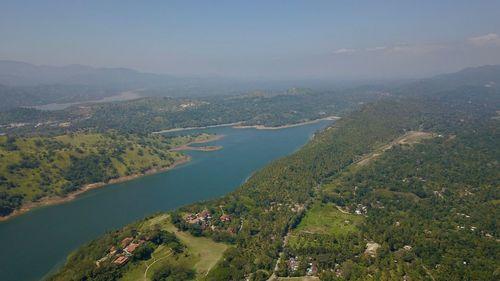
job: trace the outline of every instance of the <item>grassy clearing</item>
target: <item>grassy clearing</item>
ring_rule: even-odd
[[[136,281],[143,280],[148,281],[153,275],[156,271],[160,269],[164,266],[168,264],[175,264],[179,262],[179,257],[173,257],[171,249],[162,245],[161,245],[152,253],[152,258],[135,266],[128,269],[120,280],[123,281]],[[151,265],[148,270],[145,276],[145,272],[149,265]]]
[[[166,247],[158,247],[153,254],[152,258],[146,261],[129,268],[124,274],[121,280],[125,281],[148,280],[156,271],[169,264],[189,267],[194,269],[197,274],[197,280],[202,280],[203,278],[221,258],[223,253],[229,246],[226,244],[214,242],[213,240],[203,237],[195,237],[185,232],[178,231],[176,227],[171,224],[169,215],[165,214],[161,214],[146,221],[141,227],[141,229],[148,229],[155,225],[160,225],[162,229],[175,233],[175,234],[187,248],[184,253],[177,255],[172,255],[170,249]],[[148,265],[150,265],[157,260],[148,270],[146,279],[144,279],[144,273]]]
[[[343,213],[332,204],[326,204],[316,203],[307,213],[295,231],[301,232],[325,234],[346,235],[357,231],[357,226],[363,222],[363,217],[358,215]]]
[[[199,277],[200,276],[205,276],[213,267],[220,259],[225,250],[229,247],[227,244],[215,242],[211,239],[203,237],[195,237],[186,232],[182,232],[178,231],[176,227],[171,223],[169,218],[166,218],[164,224],[165,230],[169,231],[174,232],[179,239],[187,246],[190,253],[193,257],[193,266]]]

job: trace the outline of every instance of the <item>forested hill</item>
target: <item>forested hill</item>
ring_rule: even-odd
[[[5,133],[11,135],[55,135],[70,132],[90,131],[105,132],[110,129],[117,130],[123,133],[136,133],[143,134],[172,128],[195,127],[240,122],[244,125],[256,125],[275,126],[291,124],[327,117],[333,115],[340,115],[353,110],[363,103],[375,100],[385,95],[382,91],[355,90],[315,92],[297,89],[293,89],[288,91],[276,93],[254,93],[236,96],[221,96],[199,99],[154,97],[140,99],[124,102],[93,104],[75,106],[64,110],[50,111],[23,108],[4,112],[0,112],[0,133]]]
[[[500,96],[499,91],[488,87],[464,88],[437,92],[430,96],[391,97],[362,107],[316,135],[314,139],[295,154],[276,161],[256,173],[237,190],[219,199],[186,206],[172,213],[172,222],[181,230],[196,236],[205,236],[232,244],[209,274],[197,278],[209,280],[267,280],[271,275],[286,276],[316,275],[323,280],[496,280],[500,275],[499,212],[500,160]],[[74,280],[80,280],[111,271],[118,276],[126,274],[127,266],[120,268],[110,264],[108,268],[79,267],[80,261],[96,253],[84,246],[75,253],[62,270],[61,276],[70,272],[81,272]],[[197,217],[208,212],[210,216]]]
[[[486,65],[484,66],[467,68],[457,72],[453,73],[438,75],[431,78],[421,80],[411,83],[403,85],[394,89],[393,92],[405,95],[409,94],[422,95],[429,95],[439,92],[454,90],[465,87],[488,88],[494,88],[498,89],[500,86],[500,65]]]
[[[399,96],[454,100],[453,96],[462,96],[480,92],[494,92],[500,90],[500,66],[484,66],[465,70],[455,73],[442,75],[412,83],[398,86],[361,87],[348,89],[326,90],[321,91],[293,88],[286,91],[266,92],[254,92],[242,95],[226,96],[215,96],[200,98],[177,98],[154,96],[129,101],[78,105],[63,110],[47,111],[24,108],[18,108],[7,111],[0,111],[0,134],[17,135],[53,135],[84,131],[105,132],[110,129],[117,130],[124,133],[137,133],[141,134],[174,128],[207,126],[238,122],[248,125],[276,126],[296,123],[326,117],[332,115],[343,116],[364,104],[376,101],[382,98]],[[8,100],[15,96],[16,98],[26,96],[40,104],[48,101],[44,98],[54,99],[58,102],[67,102],[74,101],[73,96],[81,100],[83,96],[91,97],[86,92],[95,93],[93,97],[104,96],[116,92],[116,88],[74,87],[70,85],[48,86],[31,86],[15,90],[0,85],[0,92]],[[64,95],[69,91],[73,95]]]
[[[36,206],[65,197],[72,193],[85,189],[86,185],[104,182],[110,182],[168,168],[180,161],[187,160],[186,156],[172,149],[194,141],[200,142],[214,137],[207,134],[200,134],[188,136],[168,137],[157,135],[148,136],[128,135],[122,135],[110,131],[102,134],[74,134],[51,137],[12,137],[0,136],[0,219],[27,205]]]

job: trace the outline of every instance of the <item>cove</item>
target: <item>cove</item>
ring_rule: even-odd
[[[196,151],[185,151],[192,157],[191,161],[170,171],[147,176],[89,191],[66,203],[36,209],[7,221],[0,223],[0,280],[7,281],[28,280],[40,280],[61,266],[70,252],[79,246],[97,237],[104,232],[121,227],[133,221],[160,211],[168,211],[189,203],[221,196],[235,189],[256,171],[272,161],[295,151],[305,144],[316,131],[328,125],[332,121],[323,121],[312,124],[275,130],[237,129],[230,127],[222,127],[176,132],[174,134],[183,134],[197,132],[208,132],[225,136],[209,145],[223,146],[221,150],[208,152]]]

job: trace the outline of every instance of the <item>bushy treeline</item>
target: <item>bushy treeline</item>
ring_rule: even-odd
[[[0,216],[5,216],[13,212],[13,211],[21,206],[23,201],[23,195],[21,194],[10,194],[4,191],[0,191]]]

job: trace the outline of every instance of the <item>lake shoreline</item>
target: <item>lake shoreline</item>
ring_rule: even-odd
[[[148,170],[143,173],[139,173],[112,179],[106,182],[100,182],[92,183],[84,185],[75,191],[69,193],[63,197],[58,196],[48,197],[43,198],[36,202],[30,202],[24,205],[19,209],[17,209],[10,214],[6,216],[0,217],[0,222],[6,221],[30,211],[37,208],[65,203],[71,201],[75,199],[80,195],[88,191],[95,189],[104,187],[110,185],[124,182],[136,179],[141,177],[163,172],[171,170],[175,168],[180,165],[187,163],[191,160],[191,157],[186,155],[180,159],[176,160],[171,164],[165,167],[153,168]]]
[[[197,127],[192,127],[176,128],[163,130],[152,132],[152,134],[161,134],[165,133],[176,132],[192,130],[205,129],[221,127],[225,127],[234,126],[242,123],[240,122],[235,122],[233,123],[229,123],[214,125],[205,126]]]
[[[222,149],[222,146],[209,146],[195,147],[189,146],[185,145],[187,146],[182,146],[172,150],[173,151],[198,151],[207,152],[216,151]]]
[[[284,130],[238,130],[228,127],[186,132],[190,135],[205,132],[213,135],[225,135],[220,141],[202,144],[193,144],[193,146],[208,146],[223,145],[223,150],[211,152],[186,151],[181,153],[192,156],[192,161],[166,172],[144,177],[94,190],[79,196],[74,200],[66,203],[39,208],[4,223],[0,223],[0,241],[2,241],[1,270],[0,279],[5,281],[28,280],[42,280],[60,270],[69,255],[77,248],[99,237],[104,233],[124,227],[130,223],[159,212],[168,212],[189,204],[221,197],[232,192],[249,177],[273,161],[292,153],[304,145],[312,134],[331,123],[325,121],[314,124]],[[163,152],[194,139],[186,137],[183,142],[178,140],[165,147]],[[196,139],[206,139],[210,137],[206,135]],[[30,264],[30,270],[26,270],[26,264]]]
[[[37,208],[69,202],[75,199],[80,195],[88,191],[99,188],[105,187],[109,185],[130,181],[138,178],[172,170],[181,165],[188,163],[192,158],[188,155],[184,155],[179,159],[175,160],[173,163],[167,166],[152,168],[142,173],[138,173],[120,177],[109,180],[110,181],[86,184],[74,191],[69,193],[65,196],[55,196],[45,197],[35,202],[30,202],[23,204],[20,208],[15,210],[7,216],[0,216],[0,223],[11,219]],[[221,139],[224,135],[215,135],[207,139],[194,141],[169,149],[172,151],[191,150],[189,145],[194,144],[212,142]],[[195,146],[192,150],[203,151],[212,151],[222,149],[222,146],[213,146],[217,149],[212,149],[209,145],[209,149],[202,150],[207,147],[201,147],[198,150]]]
[[[282,129],[300,126],[317,123],[317,122],[329,120],[332,121],[340,119],[342,117],[334,116],[329,116],[323,118],[315,119],[298,123],[288,124],[277,126],[271,126],[271,127],[263,125],[241,125],[246,121],[241,121],[237,122],[220,124],[216,125],[203,126],[199,127],[190,127],[176,128],[163,130],[152,132],[152,134],[158,134],[183,131],[205,129],[221,127],[227,127],[231,126],[232,128],[239,129],[244,129],[251,128],[261,130],[271,130]]]
[[[247,129],[251,128],[261,130],[276,130],[289,128],[312,124],[323,121],[328,121],[326,120],[332,121],[340,119],[340,117],[334,116],[328,116],[330,117],[321,118],[302,122],[298,123],[289,124],[278,126],[271,126],[271,127],[263,125],[237,125],[233,126],[233,128],[238,129]]]
[[[210,137],[210,138],[202,140],[196,140],[189,143],[172,148],[171,151],[201,151],[206,152],[215,151],[219,150],[223,148],[222,146],[202,146],[198,147],[194,146],[190,146],[193,144],[197,144],[211,142],[216,141],[224,137],[224,135],[214,135]]]

